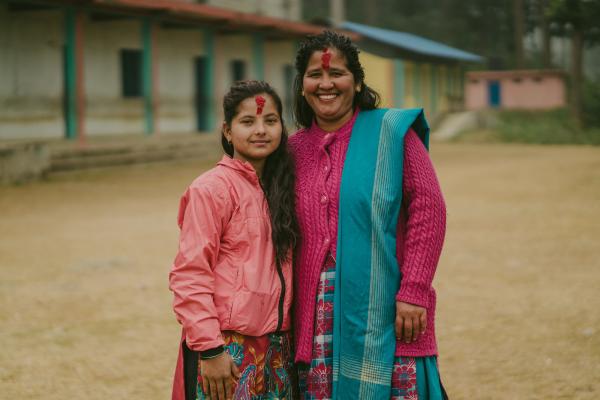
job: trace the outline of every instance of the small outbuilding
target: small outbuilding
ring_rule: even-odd
[[[477,110],[489,108],[508,109],[524,109],[539,110],[566,107],[566,95],[565,72],[558,70],[509,70],[507,71],[476,71],[468,72],[466,76],[465,101],[465,107],[469,110]]]

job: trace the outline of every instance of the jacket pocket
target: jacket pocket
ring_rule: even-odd
[[[277,322],[277,312],[276,305],[273,301],[272,297],[266,294],[253,293],[243,289],[234,296],[229,326],[224,329],[236,331],[245,335],[256,336],[261,336],[275,330]]]

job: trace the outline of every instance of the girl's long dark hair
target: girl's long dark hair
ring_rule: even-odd
[[[377,108],[380,103],[380,95],[373,89],[366,85],[364,71],[359,59],[359,50],[347,36],[332,31],[326,30],[319,34],[309,36],[301,43],[296,55],[295,66],[297,74],[294,80],[294,112],[295,122],[301,127],[310,127],[315,116],[314,112],[307,102],[302,94],[303,88],[303,77],[306,71],[309,59],[315,51],[321,51],[327,48],[335,48],[346,58],[346,65],[352,74],[356,83],[360,85],[361,90],[356,92],[354,98],[353,107],[358,107],[362,110],[369,110]]]
[[[281,99],[272,87],[264,81],[247,80],[235,82],[224,97],[223,104],[224,118],[226,123],[230,128],[233,119],[238,112],[238,106],[245,99],[261,94],[268,94],[275,103],[282,126],[282,134],[281,141],[277,149],[267,157],[261,179],[262,186],[269,208],[272,230],[272,239],[274,244],[276,261],[281,266],[290,256],[290,252],[297,244],[299,236],[299,229],[295,211],[295,179],[293,159],[288,151],[287,142],[288,137],[283,118]],[[228,142],[222,130],[221,144],[224,150],[229,156],[233,157],[234,151],[233,145]]]

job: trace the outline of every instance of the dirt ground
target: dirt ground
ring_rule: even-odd
[[[435,283],[438,293],[437,329],[442,377],[452,399],[600,399],[600,148],[585,147],[434,143],[431,150],[448,206],[448,232]],[[177,246],[176,216],[179,197],[187,184],[212,163],[187,161],[56,175],[50,181],[0,189],[0,397],[4,399],[168,399],[180,331],[172,312],[166,277]]]

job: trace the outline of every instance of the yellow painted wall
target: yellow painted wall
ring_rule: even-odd
[[[408,61],[404,61],[404,75],[405,79],[404,90],[404,108],[412,108],[416,107],[416,103],[414,91],[414,81],[415,67],[414,63]]]
[[[430,64],[422,63],[420,66],[420,87],[422,95],[421,96],[422,101],[419,107],[424,107],[426,116],[429,116],[431,113],[430,101],[431,95],[431,86],[430,88],[431,80],[431,68]]]
[[[438,85],[439,94],[438,107],[441,112],[445,112],[449,110],[448,95],[449,91],[448,78],[448,68],[444,65],[438,66],[439,80],[439,87]]]
[[[451,104],[449,99],[461,96],[463,89],[461,85],[461,67],[445,65],[401,60],[403,65],[403,108],[424,108],[427,117],[431,118],[438,114],[448,112]],[[394,60],[377,56],[363,51],[361,55],[361,62],[365,71],[366,81],[369,85],[379,92],[382,98],[381,107],[394,107],[394,79],[401,79],[402,77],[395,77]],[[435,100],[431,97],[435,95]]]
[[[360,57],[360,61],[365,72],[365,79],[366,83],[381,95],[381,107],[393,107],[393,102],[394,96],[393,89],[394,85],[393,66],[393,60],[381,57],[362,51]]]

